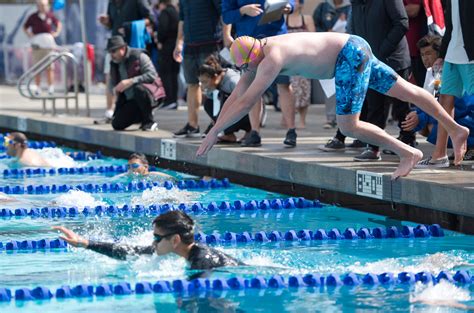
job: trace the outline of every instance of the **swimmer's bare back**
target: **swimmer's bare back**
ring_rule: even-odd
[[[303,76],[307,78],[320,79],[328,79],[334,77],[335,64],[339,53],[346,43],[349,38],[349,34],[329,33],[322,32],[320,33],[295,33],[265,38],[261,40],[265,44],[264,51],[265,57],[270,56],[281,61],[282,69],[279,74],[293,76]]]

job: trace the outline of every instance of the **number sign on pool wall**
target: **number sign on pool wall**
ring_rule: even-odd
[[[176,160],[176,142],[175,140],[167,139],[162,139],[161,142],[161,150],[160,157],[165,159]]]
[[[356,172],[356,194],[359,195],[379,199],[383,199],[383,174],[381,174],[365,171],[360,171],[360,170]]]

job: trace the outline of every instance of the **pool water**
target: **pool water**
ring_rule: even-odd
[[[196,294],[160,294],[21,301],[0,302],[0,312],[24,311],[29,312],[173,312],[179,310],[187,312],[308,312],[373,311],[397,312],[416,311],[459,312],[464,310],[426,304],[438,301],[474,306],[474,285],[461,286],[443,281],[435,285],[399,285],[320,287],[292,289],[251,289],[201,292]],[[209,278],[247,277],[281,275],[285,277],[315,273],[323,275],[353,273],[415,272],[427,271],[436,274],[443,270],[453,273],[461,269],[471,270],[474,263],[474,242],[472,236],[446,231],[444,237],[353,240],[259,242],[214,244],[219,249],[245,262],[248,266],[218,269]],[[125,281],[133,285],[137,282],[186,278],[190,274],[183,259],[173,256],[149,256],[131,257],[123,262],[86,250],[69,247],[65,249],[38,251],[0,251],[0,286],[14,290],[20,288],[49,287],[53,292],[62,285],[117,283]],[[240,211],[194,212],[189,213],[197,221],[198,229],[206,234],[232,232],[283,231],[309,229],[339,229],[367,227],[417,225],[409,222],[401,222],[378,215],[365,213],[325,204],[322,208]],[[227,189],[187,190],[156,188],[142,192],[89,194],[81,191],[72,191],[61,194],[29,195],[9,195],[9,201],[1,204],[0,208],[26,208],[52,206],[78,207],[102,205],[111,205],[169,203],[173,204],[199,202],[204,203],[241,200],[245,201],[282,198],[288,196],[233,184]],[[0,241],[54,239],[59,235],[50,229],[53,225],[64,225],[91,239],[147,246],[152,240],[151,224],[153,216],[81,216],[65,218],[19,217],[0,218]],[[128,182],[136,178],[98,174],[36,176],[21,178],[0,177],[0,186],[24,185]],[[73,166],[123,165],[127,160],[111,158],[75,162]],[[2,159],[0,163],[0,171],[18,166],[12,159]],[[176,179],[197,178],[190,175],[169,171],[163,171]]]

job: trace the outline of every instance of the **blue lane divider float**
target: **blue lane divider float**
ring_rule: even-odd
[[[400,232],[400,237],[378,237],[374,236],[364,237],[355,237],[351,234],[353,229],[349,228],[342,233],[335,227],[328,232],[329,236],[323,237],[317,234],[323,230],[320,229],[314,232],[310,230],[301,230],[299,231],[291,230],[284,232],[277,231],[267,232],[261,231],[253,233],[247,232],[238,233],[228,232],[220,234],[216,231],[210,234],[205,234],[201,232],[195,234],[195,241],[209,244],[226,243],[248,243],[253,242],[260,243],[282,241],[302,241],[341,240],[370,239],[407,238],[414,238],[439,237],[444,236],[443,229],[437,224],[427,226],[425,225],[419,225],[415,228],[404,226]],[[65,243],[61,240],[55,241],[51,239],[42,239],[40,240],[30,240],[18,241],[14,240],[4,243],[0,242],[0,250],[4,249],[8,251],[21,250],[31,250],[42,249],[46,243],[56,242],[50,247],[57,248],[61,248],[66,247]],[[375,228],[370,230],[370,234],[377,233]]]
[[[147,207],[143,205],[136,205],[133,207],[126,205],[121,207],[115,206],[97,206],[93,208],[85,206],[82,210],[76,207],[49,207],[25,209],[25,208],[10,209],[6,208],[0,209],[0,218],[9,218],[14,217],[19,218],[24,217],[39,218],[37,217],[48,218],[63,218],[85,216],[108,216],[149,215],[153,216],[173,210],[181,210],[190,213],[213,212],[223,212],[241,210],[251,211],[256,210],[274,210],[291,209],[320,208],[324,206],[317,200],[309,200],[302,197],[295,198],[264,200],[251,200],[246,202],[239,200],[232,202],[224,201],[219,204],[215,202],[207,204],[197,202],[189,204],[183,203],[177,205],[168,203],[153,205]]]
[[[329,289],[341,286],[351,287],[356,286],[393,285],[407,286],[417,283],[438,283],[443,280],[462,286],[471,286],[474,282],[474,278],[468,271],[460,270],[453,275],[446,271],[442,271],[435,275],[428,272],[413,273],[409,272],[404,272],[396,274],[390,273],[375,274],[368,273],[364,275],[353,273],[348,273],[343,275],[329,274],[325,276],[318,274],[308,274],[300,276],[293,276],[285,277],[278,274],[268,278],[259,276],[249,278],[239,277],[234,277],[227,279],[206,279],[202,278],[191,280],[182,279],[172,280],[161,280],[154,283],[148,282],[138,282],[133,285],[127,282],[122,282],[111,284],[102,284],[95,286],[88,284],[77,285],[73,287],[66,285],[57,288],[55,292],[44,286],[39,286],[33,289],[23,288],[12,290],[0,287],[0,301],[6,302],[10,301],[47,300],[54,298],[81,298],[104,297],[116,295],[148,294],[157,293],[175,293],[179,294],[188,293],[192,294],[211,291],[258,289],[278,289],[319,288],[325,287]]]
[[[7,194],[47,194],[64,193],[73,190],[79,190],[91,193],[103,193],[110,192],[114,193],[121,192],[128,192],[141,191],[155,187],[163,187],[169,190],[175,188],[191,190],[229,188],[231,185],[228,179],[225,178],[222,180],[213,179],[208,181],[206,180],[186,180],[178,181],[176,184],[171,181],[165,181],[164,183],[145,181],[137,182],[131,182],[127,184],[120,183],[86,184],[71,185],[67,184],[59,185],[54,184],[52,185],[29,185],[25,187],[21,185],[11,186],[0,186],[0,192]]]
[[[32,149],[54,148],[57,147],[57,145],[55,142],[49,141],[32,141],[28,140],[28,147]],[[0,147],[0,151],[6,151],[5,147],[3,145],[1,146]],[[0,140],[3,144],[4,138],[4,137],[0,137]]]
[[[101,173],[108,174],[117,174],[124,173],[128,171],[127,165],[112,165],[108,166],[99,166],[77,167],[72,167],[68,168],[64,167],[58,168],[37,168],[15,169],[7,169],[3,170],[3,177],[13,177],[36,176],[41,176],[64,175],[80,175]],[[150,167],[150,172],[158,171],[158,168],[154,167]]]
[[[67,248],[68,244],[64,240],[58,239],[42,239],[38,240],[23,240],[21,241],[13,240],[4,243],[0,242],[0,250],[13,251],[31,251],[42,250],[59,249],[63,249]]]

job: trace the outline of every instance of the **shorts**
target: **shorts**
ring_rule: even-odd
[[[440,91],[440,94],[451,95],[460,98],[465,94],[463,93],[470,95],[474,94],[474,64],[456,64],[445,61],[443,66],[442,75],[441,79],[442,83]]]
[[[290,77],[285,75],[278,75],[274,82],[276,84],[289,85],[290,83]]]
[[[110,64],[111,60],[111,56],[110,53],[107,52],[105,55],[104,66],[103,72],[106,76],[107,75],[110,73],[110,68],[111,68]]]
[[[184,51],[183,62],[183,69],[185,80],[187,84],[199,84],[199,78],[198,80],[199,72],[199,67],[205,62],[206,58],[212,54],[218,54],[220,50],[220,44],[216,43],[216,44],[205,45],[201,46],[186,46]]]
[[[395,71],[387,65],[380,61],[374,56],[368,43],[360,37],[351,35],[347,42],[338,55],[335,67],[336,101],[336,115],[346,115],[360,113],[366,94],[368,87],[385,95],[393,86],[397,80],[397,75]]]
[[[33,48],[32,51],[32,58],[33,64],[37,64],[40,60],[47,56],[49,53],[53,51],[53,49],[35,48]]]

